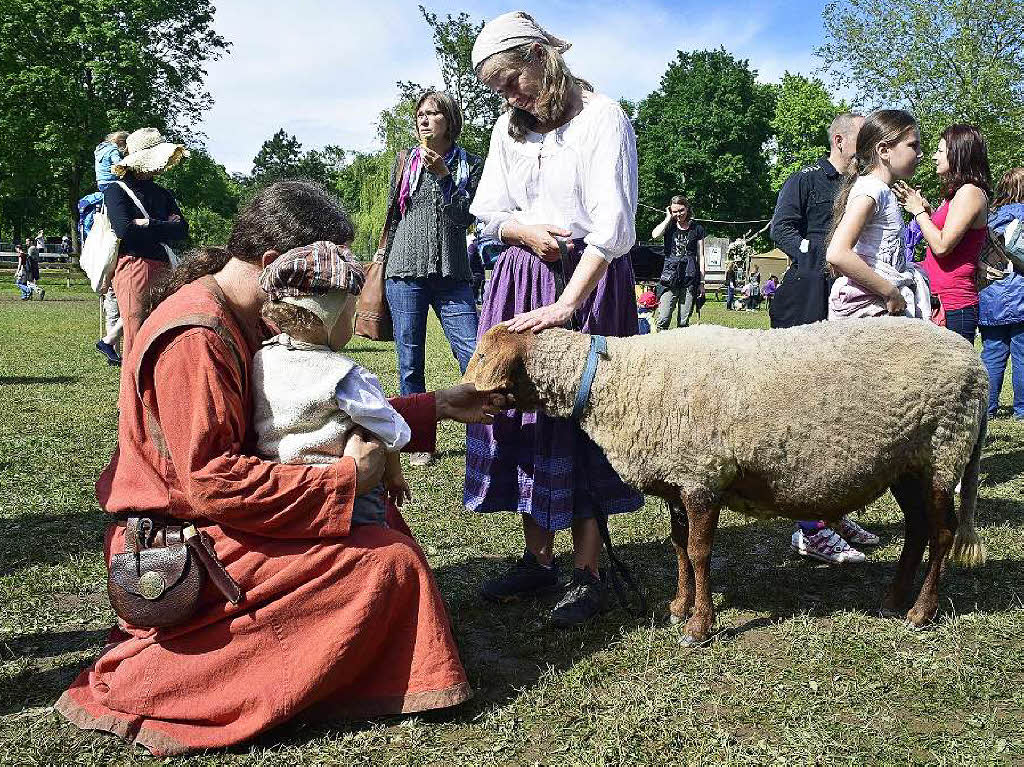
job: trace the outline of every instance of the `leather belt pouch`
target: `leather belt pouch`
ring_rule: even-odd
[[[195,615],[205,582],[208,576],[228,600],[236,604],[242,600],[241,590],[216,558],[210,538],[189,523],[145,517],[129,517],[125,523],[124,551],[112,556],[108,576],[108,595],[115,613],[130,625],[143,628],[167,627],[183,623]]]

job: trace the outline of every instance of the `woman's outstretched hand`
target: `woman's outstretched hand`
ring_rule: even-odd
[[[530,331],[536,333],[551,327],[564,327],[571,318],[574,308],[557,300],[556,302],[534,310],[517,315],[505,323],[506,327],[513,332],[521,332]]]
[[[436,411],[438,420],[449,419],[464,423],[491,423],[495,414],[514,407],[513,398],[508,394],[478,391],[474,384],[466,383],[435,392]]]

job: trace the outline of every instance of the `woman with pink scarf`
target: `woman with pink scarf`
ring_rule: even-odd
[[[391,176],[389,203],[396,208],[391,217],[387,249],[386,292],[393,320],[399,368],[400,391],[405,395],[425,392],[425,340],[428,310],[433,307],[463,374],[475,348],[477,329],[477,311],[465,235],[475,218],[469,211],[482,172],[483,160],[456,145],[464,120],[459,105],[446,93],[431,91],[422,96],[416,106],[416,125],[420,146],[398,155]],[[416,453],[409,460],[414,466],[430,463],[430,454]]]

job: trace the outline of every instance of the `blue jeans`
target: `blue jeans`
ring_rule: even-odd
[[[983,342],[981,357],[988,371],[990,381],[989,414],[994,415],[997,411],[1000,392],[1002,387],[1007,360],[1012,358],[1011,378],[1013,393],[1013,405],[1014,415],[1018,418],[1024,418],[1024,322],[1006,325],[981,326],[980,330]]]
[[[726,292],[726,309],[732,310],[735,294],[735,288],[731,285],[727,285]]]
[[[33,287],[31,287],[27,284],[23,283],[17,283],[17,287],[21,292],[23,299],[30,299],[34,291]]]
[[[472,283],[436,276],[416,279],[387,279],[386,292],[393,320],[399,368],[400,391],[402,395],[425,392],[424,376],[426,331],[428,310],[432,305],[463,374],[475,349],[478,324],[478,317]]]
[[[946,328],[961,335],[973,345],[978,323],[979,307],[976,303],[975,305],[945,312],[945,316]]]

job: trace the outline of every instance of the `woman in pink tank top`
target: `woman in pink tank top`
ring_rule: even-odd
[[[929,278],[932,293],[938,295],[945,312],[946,327],[961,335],[973,344],[978,322],[978,294],[974,280],[979,255],[987,237],[988,196],[991,188],[989,165],[985,140],[977,128],[969,125],[952,125],[944,131],[935,154],[936,170],[944,185],[944,202],[931,216],[931,206],[921,193],[900,182],[893,190],[919,225],[928,246],[922,266]]]

